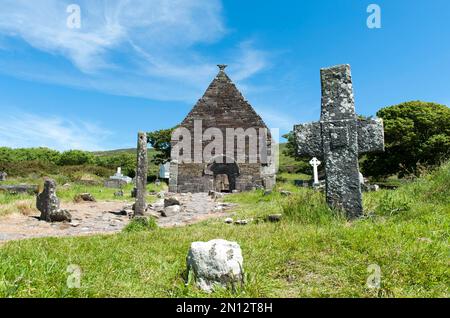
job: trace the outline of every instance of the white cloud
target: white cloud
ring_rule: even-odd
[[[112,94],[143,97],[161,100],[181,100],[193,102],[216,73],[215,63],[229,62],[233,80],[242,81],[267,67],[267,57],[264,51],[256,49],[251,41],[243,41],[234,45],[236,47],[213,54],[205,54],[197,45],[202,43],[208,45],[215,44],[228,33],[222,18],[222,5],[220,0],[137,0],[97,1],[85,0],[77,1],[81,9],[81,29],[71,29],[67,27],[66,22],[68,15],[66,8],[73,0],[0,0],[0,37],[22,39],[34,49],[68,59],[81,73],[53,67],[48,61],[13,58],[0,58],[0,71],[22,78],[103,91]]]
[[[99,127],[92,123],[81,121],[71,121],[56,117],[45,117],[24,113],[18,114],[2,116],[2,124],[0,127],[0,143],[2,146],[15,148],[20,147],[47,147],[52,149],[61,150],[77,149],[88,150],[102,150],[101,142],[112,133]]]
[[[233,66],[237,70],[232,75],[234,80],[239,81],[248,78],[257,73],[266,67],[268,63],[267,60],[267,53],[261,50],[253,48],[253,43],[250,41],[245,41],[240,43],[236,61]]]

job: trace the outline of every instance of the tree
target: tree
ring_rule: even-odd
[[[170,160],[171,152],[171,135],[175,128],[165,129],[147,133],[148,142],[149,142],[151,146],[155,149],[156,153],[151,161],[157,165],[164,164]]]
[[[416,101],[412,101],[384,108],[377,112],[377,116],[383,119],[384,123],[385,141],[385,152],[377,154],[368,154],[362,161],[362,169],[364,174],[377,177],[383,177],[394,174],[397,174],[402,177],[408,174],[418,174],[420,166],[434,167],[450,157],[450,110],[447,106],[434,103]]]

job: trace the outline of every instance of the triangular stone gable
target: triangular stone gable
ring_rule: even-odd
[[[194,120],[202,120],[203,129],[210,127],[216,127],[220,129],[231,128],[242,128],[246,129],[251,127],[258,128],[267,128],[261,117],[256,112],[253,108],[245,99],[235,85],[224,71],[223,67],[211,83],[202,97],[196,104],[180,125],[189,129],[193,129]]]

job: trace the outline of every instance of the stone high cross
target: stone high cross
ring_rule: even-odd
[[[315,156],[309,163],[313,168],[314,184],[319,184],[318,173],[318,167],[321,163]]]
[[[327,203],[332,207],[346,211],[348,218],[358,217],[363,214],[361,188],[359,180],[359,172],[358,155],[371,152],[384,151],[384,133],[382,119],[359,119],[355,113],[354,99],[350,65],[340,65],[331,68],[321,69],[322,102],[321,111],[321,117],[319,122],[299,125],[294,126],[295,137],[298,155],[316,156],[324,159],[326,176],[326,195]]]

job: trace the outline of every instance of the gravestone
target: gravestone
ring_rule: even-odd
[[[6,181],[7,177],[7,173],[2,171],[0,171],[0,181]]]
[[[39,193],[37,197],[36,204],[37,208],[41,213],[40,219],[49,222],[61,222],[66,221],[70,222],[72,217],[70,213],[66,210],[60,209],[60,201],[56,194],[56,182],[51,179],[46,179],[44,183],[44,188],[43,192]]]
[[[313,171],[314,183],[312,184],[316,185],[319,184],[318,170],[318,166],[322,163],[315,157],[308,163],[312,166],[313,166]]]
[[[108,180],[105,181],[104,186],[108,188],[117,188],[121,189],[124,186],[132,182],[132,178],[123,175],[121,171],[121,167],[118,167],[116,173],[112,176],[110,176]]]
[[[148,162],[147,159],[147,137],[146,133],[141,132],[138,134],[137,155],[136,183],[136,196],[134,212],[134,217],[138,217],[143,216],[146,208],[146,203],[145,199],[146,195],[147,177]]]
[[[345,64],[333,67],[322,69],[321,74],[322,98],[321,115],[320,122],[296,125],[294,129],[298,155],[306,155],[319,157],[324,159],[326,176],[326,195],[327,203],[332,207],[344,210],[349,218],[357,217],[363,214],[361,188],[359,180],[359,172],[358,155],[371,152],[384,151],[384,133],[382,119],[359,119],[355,112],[354,99],[350,66]]]

